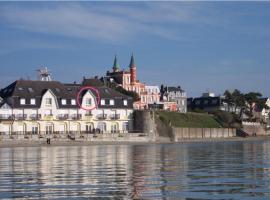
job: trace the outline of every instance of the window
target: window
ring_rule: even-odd
[[[88,106],[92,105],[92,99],[91,98],[88,98],[85,100],[85,104]]]
[[[217,100],[215,98],[213,101],[212,99],[212,104],[217,104]]]
[[[20,104],[23,105],[25,105],[25,101],[26,102],[24,98],[21,98],[20,100]]]
[[[18,88],[19,91],[23,91],[24,89],[21,87]]]
[[[45,100],[45,104],[48,105],[52,105],[52,99],[50,98],[46,98]]]
[[[110,105],[114,105],[115,103],[113,99],[112,99],[109,101]]]
[[[67,103],[66,99],[62,99],[61,101],[62,105],[66,105]]]
[[[33,105],[37,104],[36,103],[36,100],[33,98],[30,99],[30,104]]]
[[[38,127],[37,126],[33,126],[32,129],[32,134],[38,134]]]
[[[101,105],[105,105],[105,100],[103,99],[101,99]]]
[[[75,99],[71,99],[71,105],[76,105],[76,100]]]
[[[204,103],[205,105],[208,104],[208,100],[204,100]]]
[[[182,106],[186,105],[185,104],[185,100],[182,100]]]
[[[200,100],[196,100],[195,103],[197,105],[201,104],[200,103]]]
[[[128,104],[127,100],[123,100],[124,107],[125,106],[129,105]]]
[[[34,92],[33,88],[28,88],[28,90],[31,94],[32,93]]]

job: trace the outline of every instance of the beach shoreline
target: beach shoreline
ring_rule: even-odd
[[[234,142],[255,141],[265,141],[270,140],[270,136],[258,136],[254,137],[245,137],[247,138],[242,137],[220,138],[214,138],[200,139],[202,138],[194,139],[187,139],[181,140],[177,142],[167,141],[161,140],[163,141],[108,141],[64,141],[52,140],[50,144],[47,144],[46,141],[26,141],[18,140],[4,141],[0,141],[0,148],[24,147],[38,147],[43,146],[41,147],[60,146],[81,146],[102,145],[142,145],[151,144],[149,145],[158,144],[176,144],[197,143],[207,143],[228,142]]]

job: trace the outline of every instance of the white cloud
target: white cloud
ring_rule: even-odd
[[[184,23],[192,20],[192,14],[191,10],[172,3],[168,4],[152,3],[154,4],[145,4],[141,7],[131,6],[128,4],[111,5],[105,4],[97,6],[91,3],[89,4],[79,4],[64,3],[53,6],[48,6],[44,7],[40,6],[21,6],[17,7],[11,6],[3,6],[0,10],[0,16],[5,23],[14,28],[18,28],[26,31],[80,38],[89,39],[96,39],[115,42],[124,41],[144,33],[170,39],[178,39],[180,38],[178,33],[173,25],[167,26],[171,23],[178,22]]]

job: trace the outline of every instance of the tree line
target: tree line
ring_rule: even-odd
[[[231,92],[227,90],[224,92],[225,100],[224,100],[228,105],[230,108],[234,108],[234,111],[236,111],[236,109],[240,109],[239,116],[240,119],[242,119],[243,115],[244,114],[248,116],[249,121],[253,121],[251,120],[254,119],[254,112],[253,112],[255,108],[259,110],[265,109],[263,108],[269,109],[269,107],[265,104],[265,100],[263,99],[262,98],[262,94],[258,92],[254,92],[242,93],[240,90],[236,89],[235,90]]]

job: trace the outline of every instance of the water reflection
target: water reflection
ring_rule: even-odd
[[[218,143],[167,145],[115,145],[79,146],[31,147],[5,148],[0,149],[0,199],[75,199],[85,198],[98,199],[209,199],[270,199],[269,181],[270,177],[269,142],[231,142],[229,143]]]

